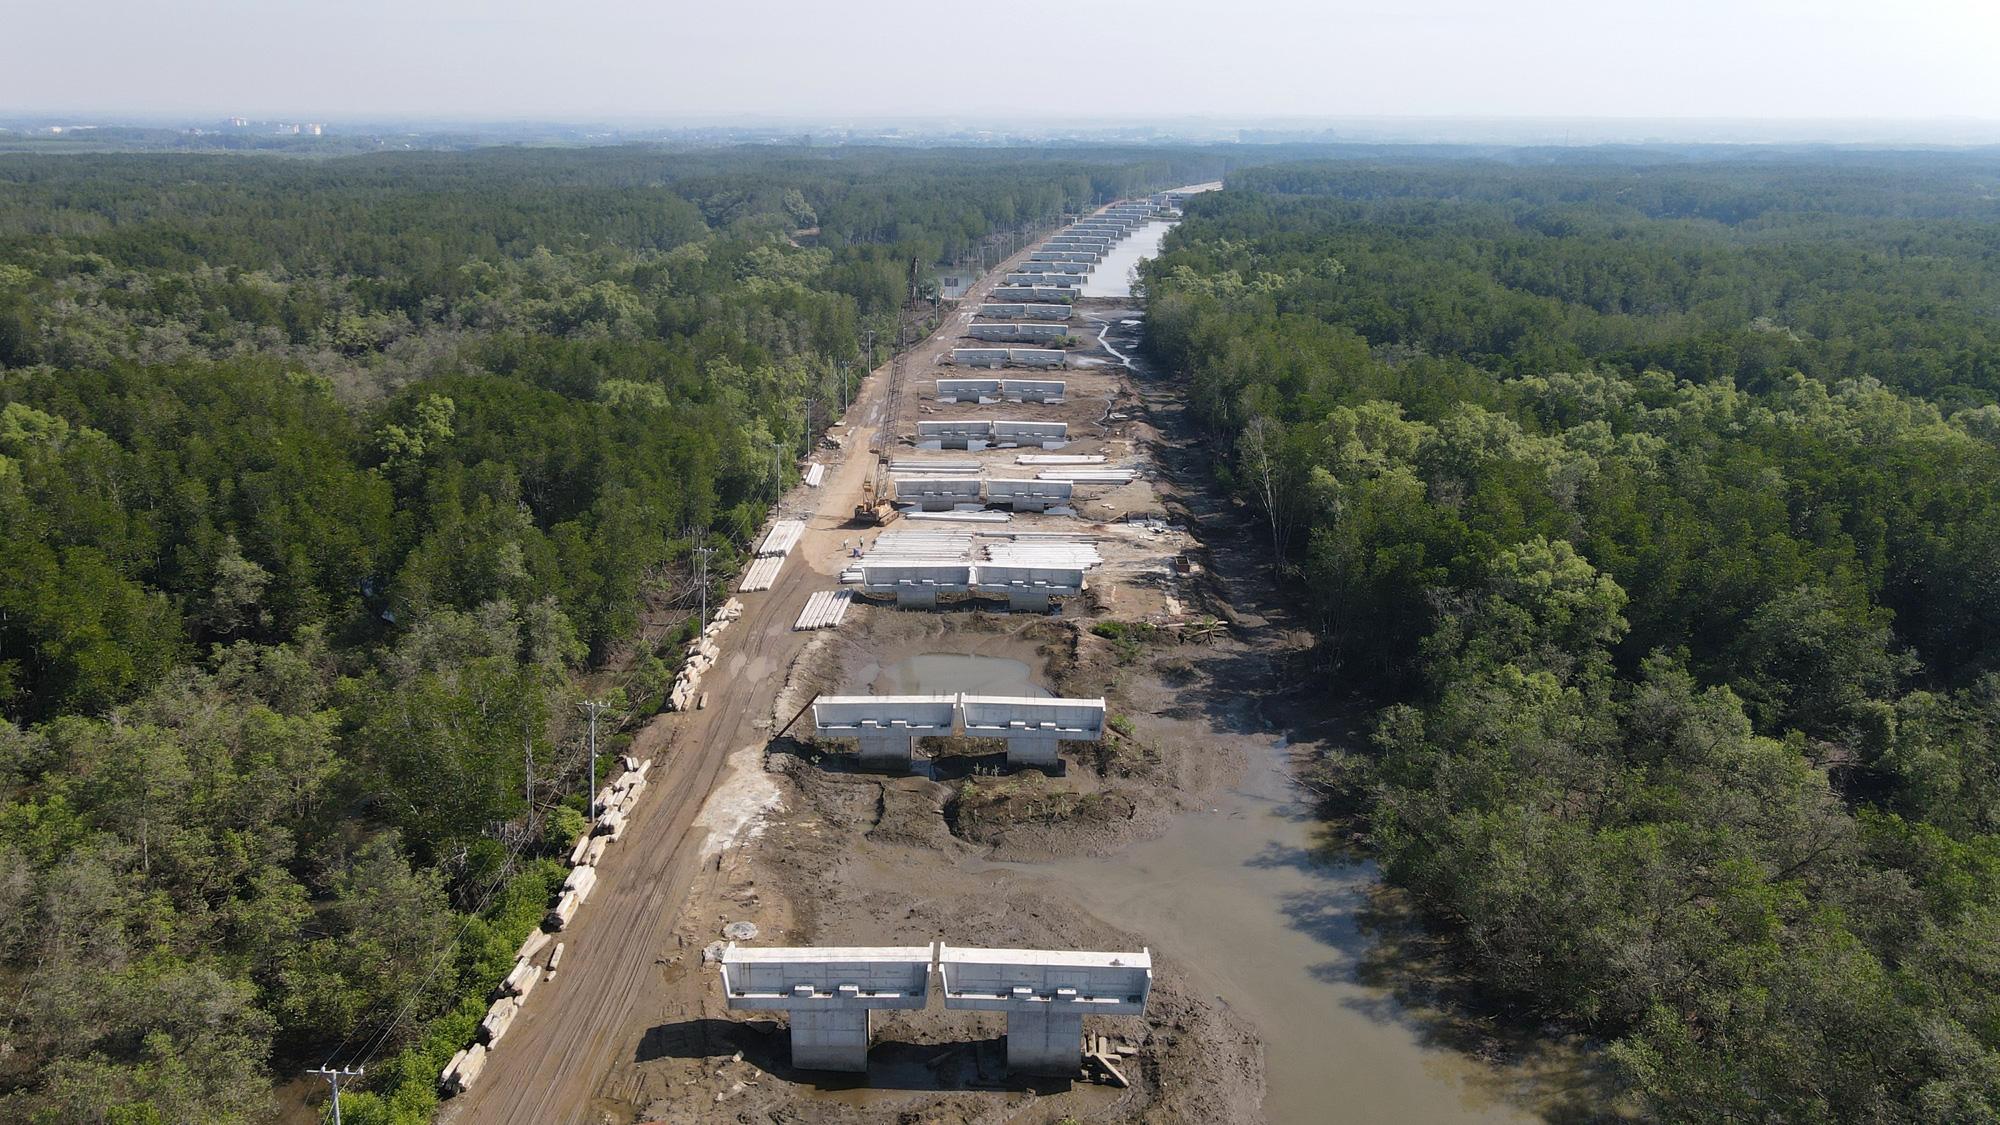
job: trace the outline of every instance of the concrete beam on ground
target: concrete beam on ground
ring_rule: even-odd
[[[1007,349],[1008,363],[1017,366],[1056,368],[1067,367],[1067,352],[1060,349],[1016,348]]]
[[[1008,379],[1000,381],[999,396],[1015,401],[1040,403],[1064,398],[1067,383],[1063,380],[1038,380]],[[1023,327],[1046,327],[1059,329],[1063,326],[1024,325]]]
[[[994,422],[986,419],[966,420],[930,420],[918,422],[918,436],[920,440],[938,440],[941,448],[968,448],[970,441],[976,440],[985,441],[992,437]]]
[[[960,402],[978,402],[982,399],[999,398],[1003,382],[998,379],[962,379],[939,379],[935,381],[936,398]],[[984,326],[972,325],[976,329]]]
[[[988,423],[987,435],[993,440],[1017,442],[1023,444],[1037,444],[1049,441],[1068,441],[1067,422],[1017,420],[997,420]]]
[[[1008,506],[1014,512],[1044,512],[1048,507],[1066,505],[1072,500],[1073,486],[1069,482],[1045,481],[1037,479],[990,478],[985,481],[986,503]],[[981,582],[987,581],[982,573]]]
[[[977,477],[961,478],[927,476],[894,477],[895,499],[899,502],[917,504],[922,511],[952,511],[959,503],[981,503],[981,479]]]
[[[927,1003],[935,947],[740,947],[732,942],[723,952],[720,969],[728,1009],[790,1012],[793,1065],[801,1069],[865,1072],[874,1010],[921,1010]]]
[[[996,301],[1006,302],[1015,301],[1030,303],[1072,303],[1078,295],[1074,288],[1027,286],[1000,286],[992,290],[990,294]]]
[[[1063,320],[1072,318],[1073,310],[1068,304],[1034,304],[1012,303],[1008,304],[984,304],[979,307],[977,316],[983,319],[996,320]]]
[[[937,961],[947,1010],[1003,1011],[1007,1021],[1007,1065],[1011,1071],[1073,1077],[1082,1066],[1082,1016],[1087,1015],[1143,1015],[1153,979],[1149,952],[1100,952],[962,948],[938,944]]]

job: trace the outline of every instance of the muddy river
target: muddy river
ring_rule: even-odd
[[[1269,1081],[1264,1110],[1273,1125],[1431,1125],[1539,1121],[1503,1101],[1484,1068],[1454,1053],[1428,1047],[1392,997],[1356,981],[1356,968],[1372,941],[1356,925],[1374,867],[1322,861],[1315,846],[1317,823],[1293,802],[1283,741],[1272,738],[1253,757],[1239,786],[1212,798],[1210,811],[1180,815],[1164,836],[1130,846],[1113,857],[1003,866],[1055,879],[1092,904],[1091,912],[1108,923],[1148,937],[1156,950],[1190,966],[1218,998],[1254,1023],[1265,1045]]]
[[[1269,1076],[1265,1112],[1274,1125],[1432,1125],[1537,1121],[1503,1100],[1485,1068],[1452,1052],[1425,1046],[1419,1030],[1389,994],[1358,982],[1355,971],[1372,941],[1357,925],[1375,869],[1326,859],[1316,843],[1318,823],[1294,802],[1284,741],[1263,739],[1238,785],[1211,798],[1209,811],[1179,815],[1165,834],[1103,859],[1072,859],[1040,864],[967,862],[969,871],[997,867],[1056,880],[1089,903],[1100,920],[1146,937],[1156,950],[1192,968],[1218,998],[1253,1022],[1264,1042]],[[860,673],[876,694],[1048,694],[1022,661],[980,655],[925,653]]]
[[[1020,661],[990,656],[948,653],[926,653],[910,657],[887,667],[871,666],[863,670],[860,678],[869,683],[873,695],[948,695],[962,692],[970,694],[1024,697],[1049,697],[1051,692],[1033,683],[1029,666]]]

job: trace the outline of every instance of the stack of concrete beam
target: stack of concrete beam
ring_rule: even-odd
[[[806,631],[837,627],[842,621],[853,600],[852,591],[844,589],[835,591],[819,591],[812,595],[795,623],[795,631]]]
[[[763,557],[788,555],[799,541],[806,526],[806,521],[802,519],[787,519],[775,521],[771,531],[757,549],[757,554]]]
[[[1094,544],[1087,540],[1045,542],[997,542],[989,544],[985,549],[988,560],[995,563],[1017,566],[1074,567],[1087,570],[1102,564],[1104,560]]]
[[[979,460],[963,459],[892,459],[889,463],[889,470],[895,474],[939,473],[956,474],[977,473],[981,467]]]
[[[753,592],[767,590],[774,585],[785,561],[784,556],[758,557],[746,569],[738,588],[739,592]]]
[[[1062,467],[1042,471],[1037,474],[1040,479],[1055,480],[1064,480],[1082,484],[1126,484],[1137,478],[1137,470],[1122,468],[1080,468]]]
[[[1015,459],[1015,464],[1032,465],[1079,465],[1102,464],[1107,458],[1103,455],[1059,454],[1020,454]]]
[[[931,511],[914,510],[905,512],[902,518],[919,521],[970,524],[1004,524],[1011,521],[1010,513],[978,509]]]
[[[807,487],[816,488],[820,487],[824,481],[827,467],[821,462],[811,462],[802,477],[803,482]]]

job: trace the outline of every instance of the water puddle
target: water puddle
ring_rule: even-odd
[[[1111,247],[1080,288],[1080,295],[1084,297],[1130,297],[1138,266],[1141,260],[1157,256],[1166,233],[1176,224],[1163,220],[1154,220],[1135,228],[1123,239]]]
[[[989,656],[940,653],[927,653],[910,657],[893,665],[873,670],[871,689],[876,695],[945,694],[966,693],[970,694],[1044,698],[1052,695],[1048,690],[1033,683],[1029,666],[1021,661]]]
[[[1361,984],[1355,974],[1373,941],[1357,924],[1377,875],[1371,864],[1345,865],[1327,860],[1317,837],[1318,823],[1293,801],[1283,742],[1273,742],[1250,763],[1243,784],[1214,798],[1208,811],[1181,815],[1163,837],[1131,846],[1112,858],[997,865],[1056,879],[1109,923],[1142,935],[1156,951],[1189,967],[1214,995],[1254,1023],[1265,1045],[1268,1075],[1265,1115],[1275,1125],[1334,1122],[1344,1125],[1447,1125],[1536,1121],[1499,1096],[1486,1069],[1460,1055],[1426,1046],[1420,1031],[1387,992]]]

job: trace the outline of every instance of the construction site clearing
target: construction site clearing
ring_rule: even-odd
[[[1264,727],[1251,701],[1271,678],[1273,640],[1226,627],[1232,614],[1196,534],[1215,502],[1184,490],[1157,464],[1159,393],[1143,398],[1107,335],[1131,338],[1140,313],[1128,299],[1074,301],[1075,343],[1061,372],[1004,374],[1063,383],[1059,401],[942,401],[935,382],[968,374],[942,362],[984,295],[978,286],[935,334],[871,380],[822,455],[824,484],[787,495],[762,538],[756,580],[741,585],[742,620],[707,661],[700,706],[645,725],[627,750],[685,795],[634,809],[623,859],[606,863],[597,896],[608,903],[564,933],[569,968],[524,1007],[506,1045],[486,1059],[482,1083],[446,1104],[440,1121],[631,1122],[1260,1122],[1264,1064],[1256,1034],[1171,947],[1095,920],[1079,894],[1012,863],[1110,852],[1153,833],[1240,773]],[[862,1071],[850,1074],[795,1066],[786,1013],[732,1010],[719,965],[727,947],[916,947],[944,940],[1009,950],[1152,950],[1152,988],[1140,1014],[1082,1016],[1081,1069],[1053,1075],[1009,1063],[1006,1013],[892,1006],[863,1023]],[[1103,716],[1097,742],[1061,741],[1059,757],[1011,763],[1003,740],[949,733],[913,739],[892,772],[863,770],[853,740],[814,737],[815,698],[894,695],[940,656],[1020,677],[1001,690],[974,681],[918,685],[967,705],[990,696],[1093,701]],[[965,583],[915,600],[871,588],[869,572],[901,562],[965,571]],[[1060,423],[1063,437],[1029,440],[926,441],[922,422]],[[1068,502],[1004,511],[989,503],[992,481],[1059,479]],[[976,484],[967,499],[928,505],[904,496],[898,482],[944,476]],[[1019,575],[1074,571],[1077,588],[1050,597]]]

